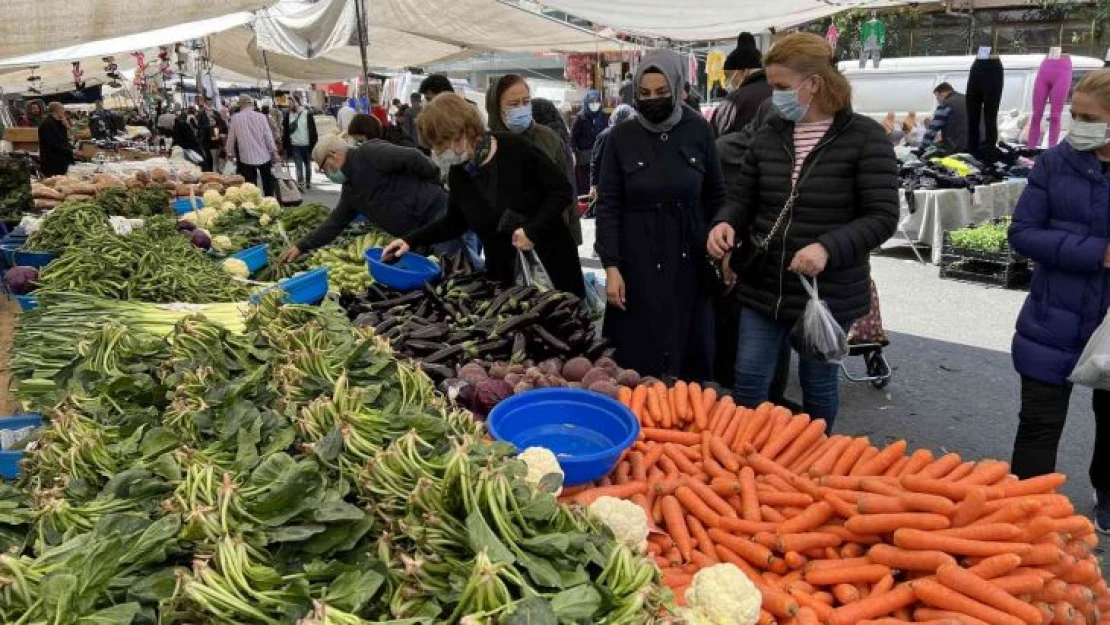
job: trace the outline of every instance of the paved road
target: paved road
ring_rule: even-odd
[[[881,392],[864,383],[842,382],[842,405],[836,431],[867,436],[878,446],[900,437],[908,440],[912,449],[922,447],[938,452],[954,451],[969,459],[994,458],[1009,460],[1017,424],[1019,380],[1012,367],[1009,351],[1015,320],[1026,293],[938,279],[937,266],[919,264],[905,248],[892,248],[873,258],[873,273],[879,289],[884,323],[892,343],[884,352],[895,372],[891,384]],[[1084,513],[1091,510],[1091,488],[1087,472],[1093,445],[1093,417],[1090,391],[1076,389],[1057,464],[1070,478],[1064,490]],[[588,243],[581,248],[584,266],[596,266]],[[333,205],[335,193],[313,193],[312,197]],[[860,371],[863,359],[855,358],[847,365]],[[592,224],[585,223],[586,239],[592,239]],[[791,398],[801,398],[795,382]]]

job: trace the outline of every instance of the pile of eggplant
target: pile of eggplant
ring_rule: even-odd
[[[372,327],[389,342],[397,353],[422,363],[424,370],[437,381],[453,377],[458,366],[474,359],[515,363],[581,356],[595,359],[607,354],[608,342],[594,336],[588,313],[576,295],[557,291],[541,291],[533,286],[508,286],[486,279],[482,272],[472,270],[465,260],[450,255],[442,260],[446,275],[439,283],[426,285],[423,289],[404,293],[376,284],[359,294],[346,293],[339,300],[357,326]]]

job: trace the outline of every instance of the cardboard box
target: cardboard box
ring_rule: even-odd
[[[38,143],[38,129],[35,127],[7,127],[5,134],[5,139],[13,143]]]

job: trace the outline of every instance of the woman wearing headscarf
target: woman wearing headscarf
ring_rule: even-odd
[[[591,155],[590,168],[590,197],[596,200],[598,183],[600,176],[601,160],[608,137],[613,127],[622,122],[635,116],[635,109],[630,105],[620,104],[613,111],[608,120],[608,127],[602,130],[595,139]]]
[[[709,268],[704,251],[708,223],[724,203],[725,191],[712,130],[700,113],[682,105],[685,60],[672,50],[653,50],[645,55],[635,77],[637,117],[631,121],[613,127],[604,146],[597,206],[597,252],[606,271],[608,304],[603,332],[616,349],[615,358],[621,365],[654,376],[666,374],[700,381],[710,377],[713,359],[713,322],[706,273]]]
[[[595,90],[589,90],[586,94],[581,112],[576,116],[571,129],[571,146],[575,155],[575,167],[577,187],[582,194],[592,186],[590,182],[590,168],[594,146],[597,138],[608,126],[608,118],[602,110],[601,94]]]
[[[487,91],[486,102],[489,129],[494,132],[511,132],[520,136],[535,146],[554,163],[566,171],[572,190],[572,201],[575,194],[573,169],[569,145],[559,132],[537,120],[547,111],[541,110],[540,116],[535,113],[529,87],[523,78],[516,74],[507,74],[499,79],[492,90]],[[582,237],[575,202],[571,201],[564,216],[576,243],[581,245]],[[553,104],[547,101],[555,115],[555,119],[562,127],[562,133],[566,134],[566,128]]]

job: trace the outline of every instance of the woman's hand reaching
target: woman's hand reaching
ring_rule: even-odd
[[[512,239],[513,246],[522,251],[529,251],[534,248],[534,244],[528,237],[523,228],[518,228],[513,232]]]
[[[789,271],[810,277],[815,277],[824,271],[828,260],[828,252],[822,244],[818,243],[813,243],[798,251],[795,255],[789,267]]]
[[[707,251],[714,259],[721,259],[733,248],[735,241],[735,230],[729,223],[719,223],[710,230],[707,243]]]
[[[409,251],[410,247],[403,239],[396,239],[384,247],[381,257],[383,262],[390,262],[399,258]]]

